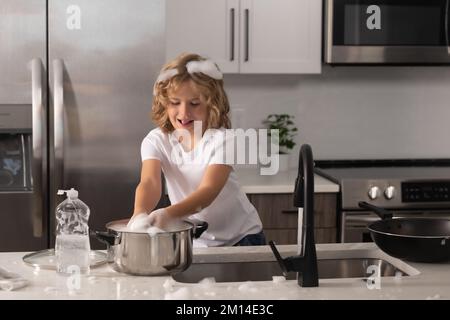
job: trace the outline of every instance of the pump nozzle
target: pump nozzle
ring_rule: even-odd
[[[73,188],[69,189],[71,190],[58,190],[57,194],[60,195],[64,195],[62,194],[66,193],[68,198],[70,199],[74,199],[78,198],[78,191]]]

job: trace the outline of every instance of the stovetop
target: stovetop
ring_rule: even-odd
[[[412,179],[450,179],[450,167],[374,167],[364,168],[360,167],[356,168],[317,168],[316,166],[318,172],[320,172],[330,177],[335,180],[341,181],[343,179],[403,179],[407,180]]]
[[[435,208],[446,209],[450,208],[450,160],[444,159],[432,159],[428,160],[379,160],[369,161],[365,160],[337,161],[316,161],[315,166],[316,172],[340,185],[341,204],[343,209],[358,210],[358,201],[365,201],[381,207],[395,209],[428,209]]]
[[[316,161],[315,166],[317,172],[338,183],[345,179],[394,179],[415,180],[430,179],[441,180],[450,179],[450,159],[431,159],[429,160],[359,160],[353,160],[347,161],[343,160],[337,161]]]

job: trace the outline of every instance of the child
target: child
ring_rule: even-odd
[[[144,139],[141,146],[142,167],[141,180],[136,190],[134,213],[128,225],[132,231],[140,227],[152,225],[164,229],[171,222],[178,219],[191,217],[208,222],[208,230],[193,242],[197,246],[265,245],[265,239],[261,221],[255,208],[241,190],[232,167],[224,161],[223,152],[219,152],[216,147],[224,146],[219,142],[224,140],[224,131],[230,128],[228,99],[223,87],[222,74],[215,63],[195,54],[183,54],[164,66],[154,86],[154,100],[152,108],[152,119],[159,127],[152,130]],[[165,208],[154,210],[161,196],[161,169],[165,176],[168,194],[172,205]]]

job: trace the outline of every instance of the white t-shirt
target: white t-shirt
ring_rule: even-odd
[[[188,152],[183,150],[174,133],[163,133],[159,127],[151,131],[143,140],[141,147],[141,160],[156,159],[161,161],[161,166],[166,180],[168,195],[172,204],[182,201],[196,190],[202,179],[208,164],[226,164],[223,147],[226,142],[225,129],[208,129],[194,149]],[[200,238],[194,240],[194,246],[198,247],[213,246],[226,246],[235,244],[247,234],[254,234],[262,231],[262,223],[256,210],[240,187],[235,172],[231,170],[228,180],[219,194],[208,207],[190,216],[208,223],[208,230],[202,234]]]

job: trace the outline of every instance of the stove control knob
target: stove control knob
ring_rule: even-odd
[[[385,198],[389,200],[392,200],[390,199],[394,198],[395,194],[395,187],[393,186],[389,186],[385,189],[384,194]]]
[[[368,192],[368,195],[371,200],[374,200],[379,197],[381,192],[380,193],[380,188],[376,186],[372,186],[372,188],[371,186]]]

